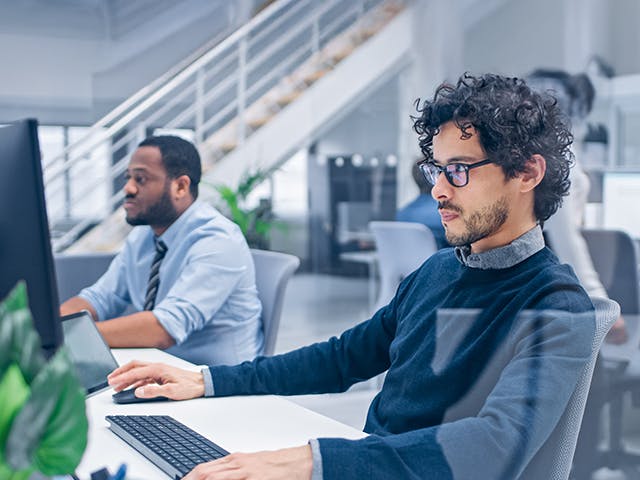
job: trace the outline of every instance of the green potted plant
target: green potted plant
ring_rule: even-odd
[[[41,352],[39,336],[34,330],[28,306],[25,284],[21,282],[0,305],[0,480],[26,480],[37,474],[49,476],[73,473],[79,463],[86,446],[88,425],[85,409],[85,396],[74,371],[72,363],[65,348],[61,347],[50,359],[46,360]]]
[[[246,172],[242,177],[237,187],[234,189],[226,185],[218,185],[214,187],[224,204],[220,206],[220,210],[229,218],[239,226],[251,248],[268,249],[269,237],[272,228],[280,225],[273,218],[270,202],[266,199],[262,199],[258,206],[252,208],[246,207],[246,200],[251,191],[268,177],[273,172],[258,170],[253,173]]]

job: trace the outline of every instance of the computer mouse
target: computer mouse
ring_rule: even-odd
[[[161,396],[150,398],[141,398],[135,396],[135,389],[131,388],[132,389],[123,390],[112,395],[113,401],[119,404],[138,403],[147,402],[164,401],[169,400],[167,397]]]

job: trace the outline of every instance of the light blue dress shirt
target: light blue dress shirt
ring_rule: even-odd
[[[208,204],[196,200],[159,238],[169,247],[160,267],[160,282],[153,313],[176,343],[167,352],[196,364],[234,364],[249,360],[262,353],[263,339],[261,320],[261,304],[257,295],[254,267],[251,253],[239,228]],[[81,291],[79,296],[90,302],[97,312],[98,320],[108,320],[122,315],[129,306],[136,312],[143,309],[151,263],[155,254],[154,234],[149,226],[137,226],[129,235],[121,252],[116,256],[105,274],[92,286]]]

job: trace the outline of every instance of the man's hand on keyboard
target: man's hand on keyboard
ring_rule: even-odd
[[[189,371],[159,363],[152,363],[137,361],[132,361],[114,370],[108,377],[108,382],[117,392],[129,387],[136,388],[135,395],[141,398],[151,398],[159,396],[163,396],[173,400],[184,400],[203,396],[205,389],[202,373]]]
[[[183,480],[222,480],[226,479],[245,480],[259,478],[265,480],[311,480],[312,468],[312,455],[310,445],[305,446],[290,448],[280,450],[251,453],[234,453],[212,462],[200,464],[187,475]]]

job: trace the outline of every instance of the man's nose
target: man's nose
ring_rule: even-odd
[[[452,187],[446,178],[444,173],[441,172],[436,178],[436,181],[432,189],[431,194],[434,199],[437,200],[447,199],[450,198],[451,194]]]
[[[134,195],[137,191],[137,187],[133,179],[129,177],[126,181],[123,188],[125,195]]]

